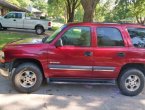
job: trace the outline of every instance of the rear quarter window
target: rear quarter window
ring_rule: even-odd
[[[141,48],[145,48],[145,28],[127,28],[129,34],[131,39],[131,41],[134,47]]]

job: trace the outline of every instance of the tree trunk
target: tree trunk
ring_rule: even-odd
[[[86,22],[93,22],[93,16],[94,12],[91,8],[90,10],[85,10],[84,13],[83,21]]]
[[[69,14],[68,17],[68,21],[66,22],[73,22],[74,20],[74,12],[73,12]]]
[[[74,20],[75,9],[80,5],[80,0],[66,0],[65,2],[67,9],[67,19],[68,17],[67,22],[73,22]]]
[[[84,14],[83,21],[86,22],[93,22],[93,19],[94,13],[97,3],[99,3],[100,0],[81,0],[81,4],[82,4],[84,10]]]
[[[137,19],[138,24],[140,24],[144,25],[145,23],[145,17],[140,17],[136,16],[136,21]]]

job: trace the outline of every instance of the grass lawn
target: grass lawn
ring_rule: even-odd
[[[53,22],[53,26],[51,31],[47,31],[46,30],[45,35],[43,35],[39,36],[34,33],[22,33],[18,32],[4,31],[0,31],[0,51],[4,45],[12,41],[14,41],[18,39],[27,38],[32,38],[33,37],[38,38],[42,37],[41,38],[45,36],[51,35],[54,31],[63,25],[64,24],[58,23]]]
[[[1,50],[3,46],[9,42],[19,39],[24,38],[29,38],[34,36],[37,37],[35,36],[39,37],[39,36],[32,34],[19,33],[13,32],[6,32],[0,31],[0,50]]]

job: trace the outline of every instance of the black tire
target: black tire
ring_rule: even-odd
[[[0,22],[0,30],[3,30],[3,28]]]
[[[144,87],[144,85],[145,81],[143,72],[141,70],[134,68],[130,68],[128,69],[123,71],[119,78],[118,79],[118,86],[122,94],[128,96],[135,96],[141,93]],[[136,77],[137,79],[134,81],[133,81]],[[131,81],[132,79],[132,83]]]
[[[40,86],[43,80],[43,76],[41,71],[38,66],[32,63],[24,63],[20,65],[19,65],[15,70],[12,76],[12,83],[15,89],[20,92],[25,93],[30,93],[36,91]],[[30,77],[26,75],[29,70],[29,75],[33,73],[33,76],[31,75]],[[32,84],[33,83],[34,84],[30,86],[30,83],[26,82],[29,80]],[[32,77],[34,77],[35,75],[35,78],[32,79]],[[24,87],[24,83],[26,84]]]
[[[7,30],[7,27],[3,27],[3,30]]]
[[[45,32],[43,27],[41,26],[37,26],[35,29],[35,31],[37,35],[41,35],[45,33],[43,32]]]

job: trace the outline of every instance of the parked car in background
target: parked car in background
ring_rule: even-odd
[[[47,30],[51,28],[51,21],[39,19],[31,19],[30,17],[26,17],[26,13],[24,12],[11,12],[6,15],[2,17],[0,17],[0,29],[14,28],[25,29],[30,29],[35,30],[36,34],[40,35],[44,33],[46,29]]]
[[[56,83],[86,83],[90,83],[94,84],[99,83],[117,84],[120,90],[124,95],[133,96],[137,95],[143,91],[145,80],[145,40],[144,42],[145,34],[145,27],[141,25],[127,24],[123,24],[85,23],[71,23],[63,26],[55,32],[52,35],[41,40],[28,39],[15,41],[8,44],[3,48],[1,56],[2,62],[0,66],[2,70],[7,70],[10,78],[16,90],[23,92],[33,92],[39,88],[43,80],[47,79],[49,83],[55,82]],[[134,41],[134,38],[139,39],[138,41]]]

